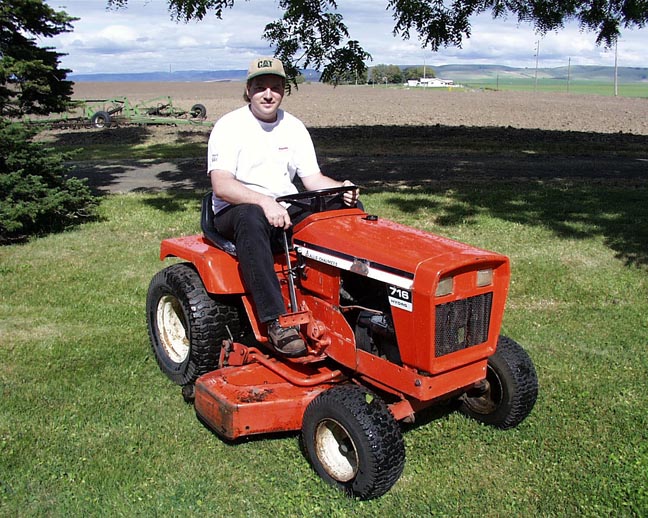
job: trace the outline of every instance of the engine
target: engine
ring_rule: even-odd
[[[356,346],[360,349],[400,365],[401,360],[388,298],[387,286],[381,282],[349,272],[345,272],[342,277],[340,296],[340,308],[348,322],[354,330],[356,341]]]

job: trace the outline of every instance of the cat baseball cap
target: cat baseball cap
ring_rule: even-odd
[[[253,60],[250,65],[248,71],[247,78],[246,80],[248,81],[255,77],[262,75],[276,75],[285,79],[286,76],[282,62],[278,59],[273,57],[260,57]]]

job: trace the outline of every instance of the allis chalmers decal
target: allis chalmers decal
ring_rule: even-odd
[[[413,274],[384,265],[371,262],[327,249],[322,247],[317,247],[309,243],[295,240],[295,247],[298,253],[305,257],[345,270],[349,271],[381,281],[405,293],[405,295],[393,295],[401,298],[407,295],[413,284]],[[411,297],[409,303],[411,312]],[[401,304],[397,307],[403,307]]]

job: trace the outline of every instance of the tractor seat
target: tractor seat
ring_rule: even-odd
[[[201,227],[204,237],[212,244],[216,247],[233,256],[236,256],[236,249],[235,244],[218,233],[213,224],[214,215],[212,203],[212,193],[209,192],[203,197],[201,209]]]

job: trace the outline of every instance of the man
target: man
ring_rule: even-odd
[[[245,285],[253,299],[260,321],[267,324],[268,338],[273,347],[280,353],[290,357],[300,356],[306,353],[305,343],[295,328],[281,328],[277,317],[287,312],[274,268],[273,245],[293,223],[301,210],[291,206],[287,207],[275,201],[277,197],[298,192],[293,180],[297,175],[307,190],[353,185],[350,181],[338,182],[322,174],[319,168],[311,138],[303,123],[280,108],[284,96],[286,76],[281,61],[271,57],[262,57],[254,60],[249,66],[244,97],[248,104],[225,115],[217,121],[210,135],[208,147],[208,170],[213,191],[214,224],[217,231],[235,243]],[[344,194],[344,202],[348,205],[356,204],[357,188]]]

